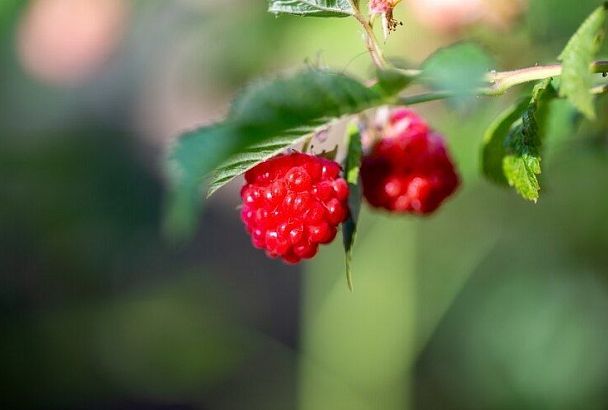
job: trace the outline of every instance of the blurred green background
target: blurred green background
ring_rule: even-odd
[[[483,99],[462,111],[438,102],[416,107],[448,140],[464,179],[464,187],[437,215],[426,219],[396,218],[364,209],[354,258],[355,292],[347,292],[340,240],[322,250],[314,262],[292,267],[270,260],[251,247],[238,217],[238,181],[215,196],[205,209],[196,239],[180,247],[170,247],[159,235],[164,200],[163,157],[170,140],[184,130],[222,118],[235,91],[256,77],[306,65],[326,65],[366,78],[372,72],[356,23],[346,19],[277,18],[266,13],[264,0],[1,0],[0,5],[0,409],[605,409],[608,399],[608,100],[598,99],[599,122],[572,125],[569,107],[558,102],[544,166],[542,199],[536,206],[479,179],[478,149],[485,127],[519,92],[495,99]],[[492,12],[457,20],[457,14],[438,9],[428,17],[432,2],[405,0],[395,16],[405,24],[386,42],[386,55],[415,67],[438,47],[462,40],[476,40],[494,59],[499,70],[552,62],[573,31],[600,0],[471,1],[472,8],[490,2]]]

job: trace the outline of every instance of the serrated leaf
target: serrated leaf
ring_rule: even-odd
[[[220,188],[238,176],[262,162],[277,155],[283,151],[288,147],[296,143],[301,139],[307,136],[306,132],[302,130],[303,136],[295,139],[293,135],[286,135],[274,138],[259,144],[255,144],[245,149],[244,151],[233,156],[218,167],[213,174],[209,186],[207,194],[208,197],[214,194]]]
[[[244,126],[245,130],[253,130],[259,132],[274,132],[278,128],[284,131],[303,126],[317,126],[330,119],[349,113],[358,112],[372,106],[382,99],[382,95],[376,91],[368,88],[358,81],[344,74],[323,70],[308,70],[289,77],[285,77],[254,84],[238,97],[232,107],[229,117],[233,120]]]
[[[508,150],[512,152],[503,158],[503,166],[504,174],[510,186],[514,187],[519,194],[526,199],[536,202],[539,197],[540,185],[537,177],[541,172],[540,142],[538,136],[538,131],[534,114],[527,110],[523,115],[522,123],[514,128],[509,137],[509,145]]]
[[[492,181],[500,185],[509,185],[503,169],[503,160],[506,155],[505,141],[514,123],[519,120],[524,112],[528,107],[530,103],[529,97],[513,105],[503,112],[489,127],[486,131],[484,136],[481,155],[481,161],[482,171],[485,176]]]
[[[232,121],[242,124],[241,131],[247,134],[271,135],[279,129],[283,131],[280,136],[265,140],[235,155],[222,164],[212,178],[208,193],[208,197],[235,177],[245,172],[260,162],[277,154],[331,119],[345,114],[359,112],[381,101],[383,97],[377,91],[368,89],[357,81],[342,74],[316,70],[305,72],[295,76],[276,80],[257,83],[245,90],[233,105],[229,117]]]
[[[571,38],[559,57],[563,67],[561,79],[560,96],[565,97],[582,113],[588,118],[595,119],[595,113],[592,94],[590,90],[593,85],[593,74],[590,67],[601,46],[605,28],[606,16],[608,12],[608,3],[604,3],[590,15]]]
[[[546,126],[545,122],[547,116],[548,102],[557,96],[555,89],[552,85],[550,78],[539,83],[535,86],[530,104],[523,114],[520,122],[512,128],[505,142],[506,155],[503,160],[503,171],[509,185],[515,188],[518,193],[525,199],[535,202],[539,199],[540,184],[537,177],[541,172],[541,152],[543,139]]]
[[[272,140],[273,149],[281,149],[281,145],[289,146],[293,141],[332,119],[347,114],[353,114],[384,103],[387,98],[374,90],[368,88],[356,80],[343,74],[320,70],[308,70],[289,77],[283,77],[270,81],[260,82],[249,88],[236,100],[226,121],[219,125],[203,128],[178,140],[171,151],[169,173],[172,193],[170,199],[167,226],[171,235],[181,237],[191,233],[203,197],[200,190],[204,180],[214,168],[227,161],[233,165],[217,175],[217,179],[213,179],[211,186],[216,190],[239,172],[244,172],[268,154],[269,147],[264,145]],[[240,161],[237,155],[245,154],[247,164]],[[254,147],[252,151],[246,152],[257,143],[259,151]]]
[[[421,79],[435,89],[448,93],[456,97],[470,96],[476,94],[477,90],[484,84],[485,75],[489,70],[492,65],[492,61],[483,50],[473,44],[467,43],[463,43],[438,50],[424,62],[422,69]]]
[[[345,176],[349,186],[349,196],[348,200],[350,212],[348,220],[344,222],[342,226],[343,242],[345,250],[345,258],[347,282],[349,288],[352,292],[353,287],[351,266],[352,256],[352,251],[356,238],[358,217],[359,217],[361,201],[361,190],[359,184],[359,173],[362,155],[362,149],[361,136],[357,127],[355,124],[351,124],[348,130],[348,146],[347,155],[345,161]]]
[[[346,0],[269,0],[268,12],[275,14],[286,14],[302,16],[327,17],[347,17],[353,15],[354,11],[350,3]]]

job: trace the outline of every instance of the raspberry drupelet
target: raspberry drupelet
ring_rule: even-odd
[[[435,211],[445,199],[454,193],[460,184],[459,179],[442,137],[431,130],[426,122],[410,109],[399,108],[392,111],[383,133],[383,138],[374,144],[370,153],[362,159],[361,176],[364,195],[370,205],[393,212],[426,215]]]
[[[292,153],[277,156],[254,167],[245,174],[246,183],[241,190],[242,206],[241,217],[255,247],[264,250],[269,257],[282,259],[288,263],[297,263],[302,259],[312,258],[317,253],[319,245],[330,243],[335,238],[338,225],[348,218],[348,201],[349,188],[345,180],[339,176],[341,169],[337,163],[323,158],[301,153]]]

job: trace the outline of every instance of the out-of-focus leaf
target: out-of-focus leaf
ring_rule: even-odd
[[[165,218],[165,231],[174,240],[190,233],[195,229],[197,214],[203,195],[201,185],[208,174],[233,152],[237,139],[237,134],[234,128],[224,123],[201,128],[183,135],[178,139],[170,151],[167,170],[171,192]]]
[[[377,75],[378,83],[373,87],[381,93],[390,96],[394,96],[406,88],[415,78],[413,75],[409,74],[404,70],[394,69],[386,69],[382,70],[378,70]]]
[[[588,118],[595,119],[595,112],[593,102],[593,96],[590,90],[593,85],[593,74],[590,69],[592,62],[599,50],[604,36],[606,16],[608,12],[608,1],[595,10],[584,22],[570,40],[559,57],[563,64],[563,70],[561,78],[560,96],[566,97],[576,108]]]
[[[348,201],[350,212],[348,220],[343,223],[342,230],[345,253],[346,272],[348,287],[352,291],[353,287],[351,266],[352,256],[352,250],[356,239],[357,227],[361,203],[361,190],[359,184],[359,173],[361,162],[362,150],[361,136],[356,124],[351,124],[348,130],[348,148],[345,163],[345,176],[349,186],[349,196]]]
[[[303,16],[328,17],[347,17],[353,15],[353,10],[350,4],[347,0],[269,0],[268,12],[275,14],[287,14]]]
[[[438,90],[452,94],[456,97],[470,96],[475,94],[478,88],[484,84],[484,79],[485,75],[490,69],[492,61],[486,53],[476,45],[468,43],[462,43],[446,48],[440,49],[428,58],[423,64],[421,80]]]

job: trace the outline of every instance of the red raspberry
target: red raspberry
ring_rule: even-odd
[[[349,191],[346,181],[339,177],[341,169],[337,163],[320,157],[299,153],[292,153],[275,157],[256,166],[245,174],[246,183],[241,192],[243,203],[241,217],[255,247],[266,250],[267,256],[275,258],[280,257],[288,263],[296,263],[303,259],[311,258],[317,253],[319,244],[329,244],[336,236],[337,226],[347,218],[348,214],[347,202]]]
[[[429,214],[436,210],[446,198],[456,190],[460,183],[459,178],[447,151],[443,138],[438,134],[431,131],[425,121],[411,110],[399,108],[392,111],[382,139],[373,146],[370,153],[362,159],[361,174],[364,196],[372,206],[386,209],[390,211],[423,215]]]

